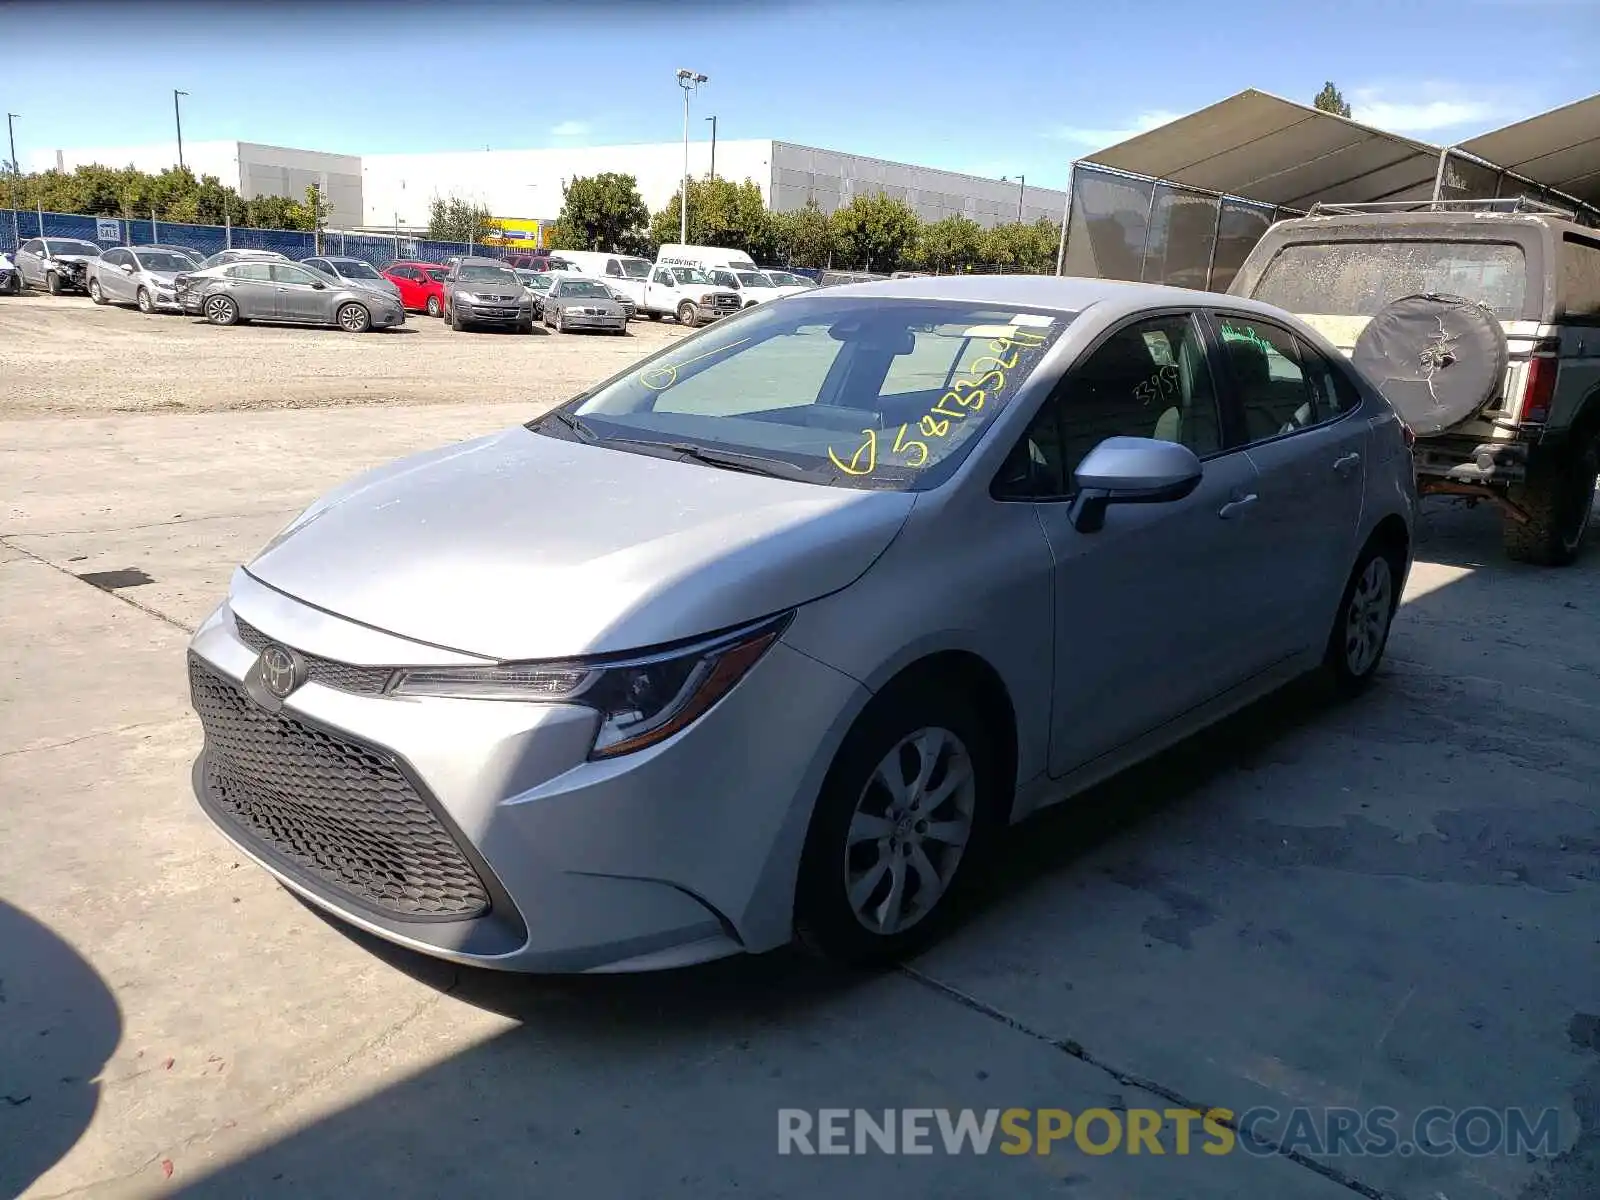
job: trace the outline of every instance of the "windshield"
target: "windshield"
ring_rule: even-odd
[[[713,282],[706,273],[698,268],[688,267],[670,267],[669,269],[677,284],[682,285],[698,284],[703,285],[709,285]]]
[[[337,274],[344,278],[374,280],[382,278],[375,268],[363,261],[346,261],[340,260],[332,263]]]
[[[648,277],[651,265],[647,260],[636,258],[624,258],[619,260],[620,265],[625,277],[633,279],[644,279]]]
[[[178,272],[192,269],[196,264],[185,255],[168,251],[141,251],[134,255],[142,269],[159,272]]]
[[[604,441],[680,447],[767,459],[778,474],[801,475],[818,483],[870,489],[919,490],[935,486],[953,472],[998,412],[1012,401],[1073,314],[1028,312],[964,302],[844,298],[827,294],[749,309],[671,347],[593,390],[567,410]],[[554,421],[536,426],[552,436],[576,436]]]
[[[807,282],[788,272],[767,271],[766,273],[776,286],[786,287],[795,286],[802,286]]]
[[[432,267],[424,269],[426,275],[433,281],[442,283],[446,281],[448,274],[448,268],[442,267]]]
[[[769,278],[758,272],[738,272],[738,278],[745,287],[758,288],[769,288],[775,286]]]
[[[517,278],[511,269],[487,265],[468,265],[460,268],[457,277],[459,281],[473,283],[494,283],[506,286],[517,286]]]
[[[48,252],[55,255],[77,255],[98,256],[102,250],[95,244],[82,241],[58,239],[45,239]]]
[[[526,269],[516,269],[515,272],[520,282],[525,286],[536,286],[536,281],[540,278],[539,273]]]
[[[1481,241],[1398,240],[1376,242],[1346,241],[1286,245],[1271,261],[1255,288],[1253,297],[1291,312],[1311,315],[1372,316],[1392,301],[1408,295],[1433,293],[1458,295],[1484,303],[1502,320],[1522,317],[1527,284],[1527,269],[1523,250],[1519,245]]]
[[[568,279],[563,282],[562,289],[562,296],[587,297],[612,299],[614,294],[607,287],[597,281]]]

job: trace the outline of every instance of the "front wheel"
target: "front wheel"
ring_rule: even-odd
[[[693,327],[698,324],[698,311],[695,305],[686,301],[679,305],[676,311],[676,319],[679,324],[686,327]]]
[[[370,330],[372,323],[370,313],[364,305],[352,302],[342,305],[338,310],[336,316],[339,327],[348,333],[363,333]]]
[[[516,328],[518,333],[523,334],[532,334],[534,331],[534,323],[532,318],[519,322]]]
[[[233,326],[239,322],[239,310],[237,304],[227,295],[216,295],[207,299],[204,306],[204,314],[207,321],[216,326]]]
[[[53,271],[46,274],[46,289],[50,295],[55,296],[62,295],[63,289],[59,275]]]
[[[555,315],[554,322],[555,333],[566,334],[564,319],[564,310],[558,309]]]
[[[141,287],[138,291],[136,297],[137,307],[141,313],[149,315],[154,313],[154,305],[147,289]]]
[[[89,294],[92,302],[97,305],[103,305],[107,303],[98,279],[95,279],[90,281],[89,290]]]
[[[1370,683],[1380,665],[1399,600],[1398,588],[1403,568],[1392,553],[1379,545],[1368,544],[1356,562],[1341,600],[1326,650],[1325,663],[1340,691],[1348,694],[1360,691]]]
[[[435,318],[441,317],[442,312],[442,307],[439,297],[435,296],[428,296],[426,303],[426,311],[428,316]]]
[[[994,742],[974,707],[953,688],[925,685],[888,688],[875,699],[846,738],[823,786],[806,840],[796,894],[796,933],[804,947],[826,958],[859,966],[902,958],[935,937],[949,917],[994,827],[1000,810]]]
[[[1592,519],[1596,483],[1600,473],[1600,438],[1591,437],[1577,453],[1532,464],[1527,481],[1511,486],[1508,499],[1522,507],[1530,519],[1525,524],[1506,517],[1503,527],[1503,549],[1511,560],[1545,566],[1567,566],[1579,556]]]

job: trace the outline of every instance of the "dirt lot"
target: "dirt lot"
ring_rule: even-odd
[[[220,329],[177,314],[145,316],[132,309],[94,306],[86,297],[0,296],[0,418],[37,415],[154,411],[208,411],[325,407],[358,404],[435,404],[526,400],[533,409],[562,399],[685,333],[672,322],[633,321],[628,337],[582,334],[453,333],[439,320],[412,313],[401,330],[351,336],[338,330],[259,325]]]
[[[631,340],[454,335],[423,319],[413,335],[213,329],[63,301],[0,302],[0,388],[16,412],[62,404],[74,413],[0,422],[0,1198],[62,1200],[522,1196],[672,1200],[1043,1197],[1153,1200],[1596,1200],[1600,1184],[1600,543],[1570,570],[1518,568],[1501,559],[1490,513],[1441,510],[1428,519],[1382,677],[1354,704],[1294,689],[1012,834],[1001,880],[952,938],[897,973],[838,976],[786,953],[643,978],[518,979],[460,970],[382,946],[315,914],[233,850],[195,805],[188,774],[201,738],[187,698],[183,647],[240,562],[319,492],[368,465],[512,424],[548,389],[582,386],[675,330],[642,326]],[[1068,1137],[1046,1153],[949,1155],[932,1120],[927,1155],[779,1156],[779,1109],[1054,1109],[1084,1117],[1090,1150]],[[1163,1127],[1160,1152],[1103,1152],[1112,1115],[1215,1108],[1276,1114],[1250,1128],[1266,1142],[1222,1156]],[[1452,1150],[1446,1110],[1556,1119],[1558,1140],[1538,1154]],[[1304,1138],[1386,1110],[1404,1148],[1375,1154]],[[382,364],[400,406],[360,406],[361,362]],[[530,403],[427,405],[522,390]],[[173,403],[257,411],[150,412]]]

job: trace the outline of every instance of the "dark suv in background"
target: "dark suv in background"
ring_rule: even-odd
[[[468,256],[452,262],[443,287],[443,317],[448,327],[458,331],[484,326],[513,327],[517,332],[532,333],[534,326],[534,299],[510,267],[500,259]]]

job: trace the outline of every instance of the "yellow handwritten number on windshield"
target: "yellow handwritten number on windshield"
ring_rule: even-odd
[[[870,428],[860,431],[865,435],[865,440],[852,456],[848,464],[841,460],[830,446],[828,456],[835,467],[849,475],[858,476],[871,474],[876,468],[877,452],[877,431]],[[867,464],[861,466],[864,456]]]

